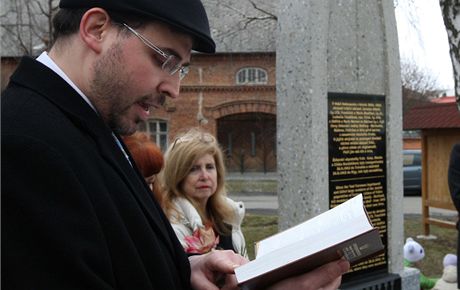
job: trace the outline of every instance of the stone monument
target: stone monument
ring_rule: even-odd
[[[404,271],[402,253],[403,246],[402,129],[401,87],[398,44],[393,0],[287,0],[279,2],[277,49],[277,156],[278,160],[279,228],[283,230],[329,209],[359,193],[364,194],[365,204],[374,225],[379,228],[386,250],[384,254],[358,265],[344,277],[341,289],[359,289],[376,286],[380,289],[418,289],[417,272]]]

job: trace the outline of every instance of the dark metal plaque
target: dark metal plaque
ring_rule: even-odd
[[[377,273],[378,272],[388,272],[387,251],[387,204],[386,181],[386,129],[385,96],[381,95],[366,95],[339,93],[328,93],[328,127],[329,149],[329,204],[331,209],[336,206],[362,192],[366,209],[373,224],[379,229],[385,249],[385,253],[355,265],[350,272],[343,277],[344,282],[348,281],[354,277],[361,277]]]

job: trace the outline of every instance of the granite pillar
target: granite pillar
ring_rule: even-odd
[[[329,209],[330,205],[330,156],[331,142],[327,130],[331,130],[329,117],[331,102],[331,93],[344,94],[344,98],[351,95],[358,99],[362,97],[365,103],[373,104],[374,99],[378,100],[378,104],[383,104],[384,138],[381,143],[383,149],[384,187],[386,214],[386,233],[387,245],[386,268],[388,273],[398,274],[404,278],[402,260],[403,237],[402,136],[402,104],[398,44],[393,2],[389,0],[287,0],[279,2],[277,41],[277,146],[279,210],[279,229],[283,230]]]

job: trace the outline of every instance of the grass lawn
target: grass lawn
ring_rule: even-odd
[[[278,230],[278,216],[266,215],[255,215],[247,213],[245,217],[242,225],[242,229],[246,242],[246,246],[248,251],[248,255],[250,260],[254,259],[254,248],[255,242],[259,241],[277,232]]]
[[[433,277],[441,277],[443,269],[442,260],[445,254],[450,253],[456,254],[457,231],[454,229],[448,229],[436,226],[430,226],[431,234],[437,236],[437,240],[426,240],[416,239],[417,235],[421,235],[423,231],[421,216],[417,215],[408,215],[405,217],[404,232],[404,242],[407,237],[412,237],[424,247],[425,251],[425,257],[421,263],[420,269],[426,276]],[[254,243],[277,232],[278,216],[263,215],[247,214],[243,223],[243,231],[247,245],[249,258],[252,260],[254,257]]]

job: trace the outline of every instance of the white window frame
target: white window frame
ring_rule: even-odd
[[[244,67],[239,70],[236,74],[236,84],[239,85],[260,85],[267,84],[268,82],[268,74],[266,70],[262,68],[258,67]]]
[[[159,119],[149,119],[140,126],[140,131],[147,133],[153,142],[155,142],[160,149],[164,152],[165,152],[169,144],[168,143],[169,126],[167,121]],[[165,124],[165,128],[166,128],[163,132],[161,129],[161,124]],[[162,145],[162,135],[163,137],[164,142]]]

